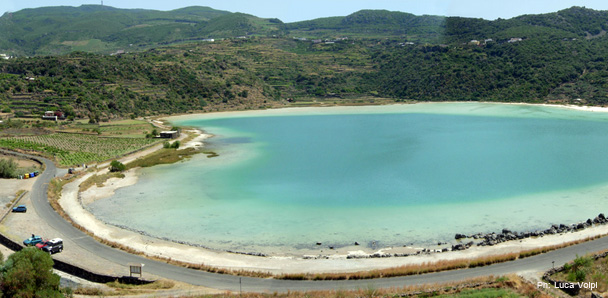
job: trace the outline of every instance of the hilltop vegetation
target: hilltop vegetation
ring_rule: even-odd
[[[276,29],[274,21],[243,14],[235,14],[206,7],[189,7],[166,12],[140,9],[121,9],[97,5],[83,5],[79,7],[47,7],[32,9],[26,9],[13,13],[5,13],[0,19],[0,52],[23,56],[65,54],[74,51],[101,52],[108,53],[119,50],[136,51],[163,44],[217,37],[225,37],[245,35],[251,32],[266,34]]]
[[[0,112],[38,118],[45,110],[63,110],[70,118],[90,118],[93,122],[118,117],[238,109],[255,109],[307,103],[351,103],[362,102],[423,100],[428,101],[481,101],[546,102],[603,105],[608,103],[608,69],[605,60],[608,55],[608,38],[605,34],[608,21],[608,12],[575,7],[550,14],[521,16],[513,19],[492,21],[464,18],[414,15],[398,12],[365,10],[345,17],[336,17],[286,24],[276,19],[262,19],[249,15],[196,7],[164,12],[141,10],[124,10],[100,6],[83,6],[76,8],[43,8],[6,14],[0,20],[0,28],[15,28],[0,33],[14,37],[0,40],[0,48],[10,43],[25,53],[56,52],[76,48],[76,44],[95,39],[101,44],[114,46],[133,43],[130,49],[142,49],[112,56],[82,51],[61,55],[0,60]],[[113,24],[108,27],[99,25],[96,17]],[[219,37],[214,41],[194,41],[203,37]],[[68,11],[63,20],[58,16]]]

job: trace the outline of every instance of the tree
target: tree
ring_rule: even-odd
[[[64,297],[60,291],[60,277],[52,272],[53,261],[49,254],[33,247],[27,247],[20,251],[12,254],[2,266],[0,288],[4,297]]]
[[[0,178],[13,178],[16,176],[15,172],[17,168],[17,166],[16,162],[12,159],[0,159]]]
[[[126,170],[126,166],[122,163],[116,160],[113,160],[110,164],[110,172],[121,172],[125,170]]]

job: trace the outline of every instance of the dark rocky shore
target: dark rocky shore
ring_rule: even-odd
[[[588,219],[587,221],[568,225],[562,224],[557,225],[555,224],[548,229],[529,232],[517,232],[504,228],[500,234],[495,233],[468,235],[458,234],[454,235],[456,240],[467,239],[473,239],[477,240],[482,239],[482,241],[477,243],[478,246],[492,246],[504,242],[514,240],[519,240],[532,237],[542,237],[546,235],[551,235],[579,231],[594,225],[602,225],[608,223],[608,221],[603,213],[601,213],[593,219]],[[452,250],[463,250],[466,245],[460,244],[452,246]]]
[[[399,254],[377,253],[366,255],[350,255],[346,257],[350,259],[369,258],[406,257],[406,256],[426,254],[451,251],[456,251],[465,250],[475,245],[480,246],[493,246],[507,241],[518,240],[535,237],[541,237],[545,236],[571,232],[575,232],[583,230],[594,225],[603,225],[608,223],[608,220],[602,212],[598,216],[593,219],[587,219],[587,221],[568,225],[562,224],[558,225],[554,224],[548,229],[542,230],[523,232],[512,231],[505,228],[499,233],[494,232],[485,234],[479,233],[470,235],[455,233],[455,240],[461,241],[461,243],[455,244],[450,247],[445,247],[441,249],[423,249],[415,253],[409,254]],[[446,243],[438,243],[440,245]]]

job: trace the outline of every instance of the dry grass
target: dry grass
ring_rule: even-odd
[[[420,264],[414,264],[384,269],[365,271],[350,273],[330,273],[308,274],[304,273],[300,274],[287,274],[276,276],[279,279],[302,280],[353,280],[366,279],[383,278],[423,274],[458,269],[471,268],[493,264],[517,259],[518,253],[511,253],[509,254],[495,255],[471,259],[444,260],[435,262],[428,262]]]
[[[516,275],[508,275],[510,276],[496,278],[491,276],[472,279],[454,283],[431,284],[401,287],[399,288],[377,288],[371,285],[355,290],[340,290],[308,291],[304,292],[294,291],[289,291],[285,293],[227,293],[216,295],[188,296],[180,296],[183,297],[205,297],[216,298],[220,297],[235,298],[268,298],[272,297],[285,298],[317,298],[334,297],[338,298],[387,297],[474,297],[525,297],[548,298],[552,296],[538,290],[536,286]]]
[[[85,191],[94,185],[98,187],[103,187],[105,182],[109,179],[112,178],[124,178],[125,176],[124,174],[117,172],[111,172],[106,174],[98,175],[94,175],[90,177],[79,185],[79,192],[81,192]]]
[[[519,258],[524,258],[555,250],[582,243],[598,239],[607,236],[608,234],[601,234],[603,235],[598,235],[578,240],[576,240],[555,245],[548,246],[522,251],[519,254]]]
[[[25,190],[20,190],[16,192],[15,196],[11,201],[6,204],[5,205],[6,208],[8,208],[12,206],[15,202],[16,200],[20,199],[22,195],[26,192],[28,192]]]

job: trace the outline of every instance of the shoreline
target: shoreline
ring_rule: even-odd
[[[282,107],[270,109],[258,110],[226,111],[186,114],[179,114],[159,117],[168,122],[179,120],[188,120],[208,117],[213,118],[221,115],[222,118],[239,117],[253,117],[261,115],[266,116],[301,115],[297,112],[303,111],[310,112],[314,115],[332,114],[329,110],[336,109],[334,110],[342,109],[354,112],[361,111],[361,113],[366,113],[370,110],[365,109],[376,109],[380,110],[393,107],[411,107],[421,105],[461,104],[477,104],[500,105],[505,105],[510,106],[514,105],[535,107],[535,106],[556,108],[568,110],[573,110],[587,112],[591,112],[608,113],[608,107],[570,105],[548,104],[498,102],[461,101],[439,101],[437,102],[423,102],[397,103],[374,105],[357,105],[353,106],[349,105],[341,105],[317,107],[318,106],[304,107]],[[389,113],[392,111],[386,111]]]
[[[595,226],[576,232],[571,232],[535,238],[508,241],[492,246],[473,246],[467,250],[436,253],[425,253],[403,257],[379,258],[363,258],[367,255],[410,254],[427,248],[419,247],[393,247],[374,249],[357,246],[342,247],[334,250],[311,250],[299,255],[274,255],[262,257],[245,253],[233,253],[225,251],[219,251],[166,239],[161,239],[146,235],[142,232],[134,231],[107,224],[94,217],[84,206],[96,199],[100,199],[99,192],[111,196],[116,189],[137,183],[137,169],[125,172],[126,177],[122,179],[116,178],[109,179],[101,189],[96,186],[82,193],[78,193],[78,186],[86,177],[66,185],[60,203],[66,212],[73,220],[98,236],[107,240],[131,247],[148,255],[196,264],[203,264],[214,267],[231,269],[269,272],[277,274],[311,272],[315,273],[328,272],[349,272],[388,268],[406,265],[427,263],[442,260],[467,259],[521,251],[545,246],[556,245],[599,235],[608,234],[608,226]],[[192,146],[200,149],[205,138],[211,135],[202,134],[181,147]],[[608,112],[608,108],[597,108],[592,111]],[[574,106],[565,108],[581,110],[581,107]],[[555,107],[565,107],[556,105],[545,105]]]

